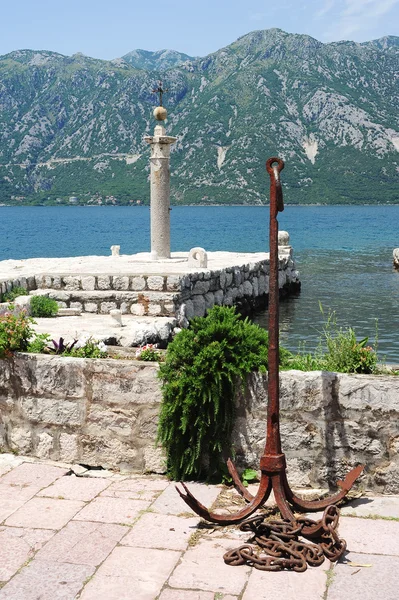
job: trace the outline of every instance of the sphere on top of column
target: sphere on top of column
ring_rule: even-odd
[[[158,106],[154,109],[153,114],[154,116],[157,121],[164,121],[167,117],[167,111],[165,107],[161,106]]]

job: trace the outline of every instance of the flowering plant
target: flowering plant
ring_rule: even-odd
[[[11,312],[7,312],[0,316],[0,358],[9,357],[16,351],[23,351],[27,349],[29,339],[33,333],[32,324],[35,322],[22,311],[19,314],[15,315]]]
[[[137,349],[135,355],[136,359],[146,361],[159,361],[161,354],[157,351],[158,345],[156,344],[147,344],[138,348]]]

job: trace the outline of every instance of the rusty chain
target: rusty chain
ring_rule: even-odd
[[[259,515],[246,520],[240,526],[241,531],[251,532],[254,536],[245,544],[224,554],[224,562],[231,566],[245,565],[252,566],[259,570],[270,571],[292,570],[298,572],[304,572],[308,566],[320,566],[324,561],[325,557],[333,562],[337,561],[346,549],[346,541],[339,538],[337,531],[339,516],[339,511],[336,506],[330,505],[325,510],[322,518],[318,522],[307,518],[299,518],[294,522],[279,520],[273,520],[265,521],[265,515]],[[303,541],[304,537],[308,541]]]

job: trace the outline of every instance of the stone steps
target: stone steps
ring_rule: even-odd
[[[168,292],[143,291],[137,292],[132,291],[102,290],[67,290],[63,289],[59,290],[50,288],[44,288],[31,291],[30,294],[35,296],[44,295],[57,301],[60,307],[65,308],[74,308],[87,313],[107,314],[113,309],[120,309],[123,314],[132,314],[138,316],[148,316],[157,317],[161,316],[170,317],[175,317],[178,306],[178,295],[174,293]]]

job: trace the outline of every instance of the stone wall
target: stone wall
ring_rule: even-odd
[[[0,447],[4,450],[51,459],[126,470],[163,472],[164,464],[160,450],[154,447],[161,394],[157,365],[127,360],[97,359],[80,359],[52,356],[19,354],[12,361],[0,360]],[[289,371],[281,373],[281,431],[284,451],[287,457],[289,478],[292,484],[318,487],[333,484],[356,464],[365,463],[367,468],[361,484],[367,489],[388,493],[399,493],[399,377]],[[267,395],[267,376],[253,375],[248,379],[247,393],[237,397],[237,415],[234,437],[237,465],[257,468],[264,444]]]
[[[161,392],[157,377],[158,365],[128,360],[96,359],[84,359],[54,356],[17,354],[13,360],[0,360],[0,448],[22,454],[62,461],[134,471],[164,471],[161,453],[154,445]]]
[[[280,373],[280,400],[282,445],[287,459],[289,480],[293,485],[319,487],[333,485],[353,467],[359,464],[366,464],[366,470],[361,479],[363,488],[386,493],[399,493],[399,376],[350,375],[338,373],[289,371]],[[238,397],[234,442],[237,464],[257,468],[259,457],[264,449],[267,405],[267,375],[252,374],[249,378],[246,394]]]

